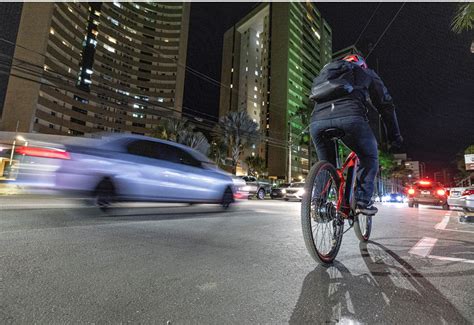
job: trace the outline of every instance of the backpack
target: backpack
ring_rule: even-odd
[[[325,102],[347,96],[353,92],[354,88],[354,72],[353,70],[354,66],[350,63],[341,60],[339,61],[335,61],[324,66],[320,73],[313,81],[309,98],[318,103]]]

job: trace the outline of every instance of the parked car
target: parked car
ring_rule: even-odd
[[[296,182],[298,183],[291,183],[289,187],[286,190],[286,195],[284,199],[287,201],[292,200],[297,200],[301,201],[304,193],[304,187],[305,183],[301,182]]]
[[[92,197],[98,206],[105,210],[115,201],[142,201],[200,203],[215,203],[228,207],[243,190],[244,184],[239,180],[234,181],[231,175],[221,170],[205,156],[189,147],[172,142],[137,135],[111,135],[98,139],[81,139],[81,141],[64,141],[60,143],[43,145],[32,141],[27,145],[15,148],[15,156],[18,163],[19,172],[16,182],[23,184],[46,185],[53,181],[55,189],[64,192],[82,193]],[[43,182],[35,182],[39,177]],[[45,170],[42,166],[48,166]]]
[[[246,183],[245,191],[249,193],[249,198],[254,196],[261,200],[265,198],[266,194],[269,194],[271,191],[271,184],[268,182],[262,181],[253,176],[240,176]]]
[[[463,203],[464,200],[462,194],[467,190],[471,188],[467,187],[454,187],[448,189],[448,203],[450,207],[455,207],[462,208]]]
[[[461,192],[459,199],[459,204],[458,206],[462,208],[465,212],[474,212],[474,187],[470,187],[465,189]]]
[[[414,207],[418,207],[419,204],[437,206],[441,206],[444,210],[449,210],[449,205],[447,199],[447,192],[444,188],[443,185],[437,182],[433,182],[428,180],[420,180],[409,187],[407,191],[408,195],[408,206],[412,208]]]
[[[280,185],[274,188],[272,188],[270,195],[271,199],[274,199],[285,198],[286,194],[286,189],[291,185],[287,183],[283,183],[285,184],[280,184]]]

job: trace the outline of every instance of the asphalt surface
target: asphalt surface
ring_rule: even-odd
[[[106,215],[93,208],[81,208],[81,201],[9,196],[0,198],[0,324],[112,323],[201,324],[358,324],[468,324],[474,322],[474,224],[460,223],[457,212],[431,208],[409,209],[403,204],[379,204],[380,213],[375,217],[371,242],[361,245],[352,230],[345,234],[337,260],[332,267],[318,266],[307,253],[303,242],[299,216],[299,203],[267,200],[245,202],[226,212],[217,207],[172,205],[122,207]]]

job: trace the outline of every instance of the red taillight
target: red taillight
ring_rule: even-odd
[[[66,159],[70,159],[70,157],[69,153],[63,150],[46,148],[30,147],[22,146],[24,147],[20,147],[15,151],[19,154],[23,155],[43,158]]]
[[[411,188],[411,189],[408,190],[408,194],[413,195],[415,192],[415,190]]]
[[[432,183],[429,181],[420,181],[419,183],[422,185],[429,185]]]
[[[464,191],[463,191],[461,195],[464,196],[473,195],[474,193],[474,189],[469,189]]]
[[[446,194],[446,193],[444,189],[438,189],[436,193],[438,194],[436,195],[443,196]]]

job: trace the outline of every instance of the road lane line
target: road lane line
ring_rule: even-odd
[[[445,229],[449,222],[450,218],[449,214],[447,215],[445,215],[442,221],[439,223],[435,225],[435,229],[440,230],[445,230]]]
[[[418,256],[426,257],[428,256],[436,243],[438,239],[436,238],[426,237],[424,237],[419,241],[409,250],[409,254],[420,255]]]
[[[444,261],[461,262],[466,263],[470,263],[474,264],[474,260],[464,259],[460,258],[448,257],[433,255],[429,255],[426,257],[430,258]]]
[[[474,231],[463,230],[449,229],[442,229],[445,231],[457,232],[466,233],[474,233]]]

